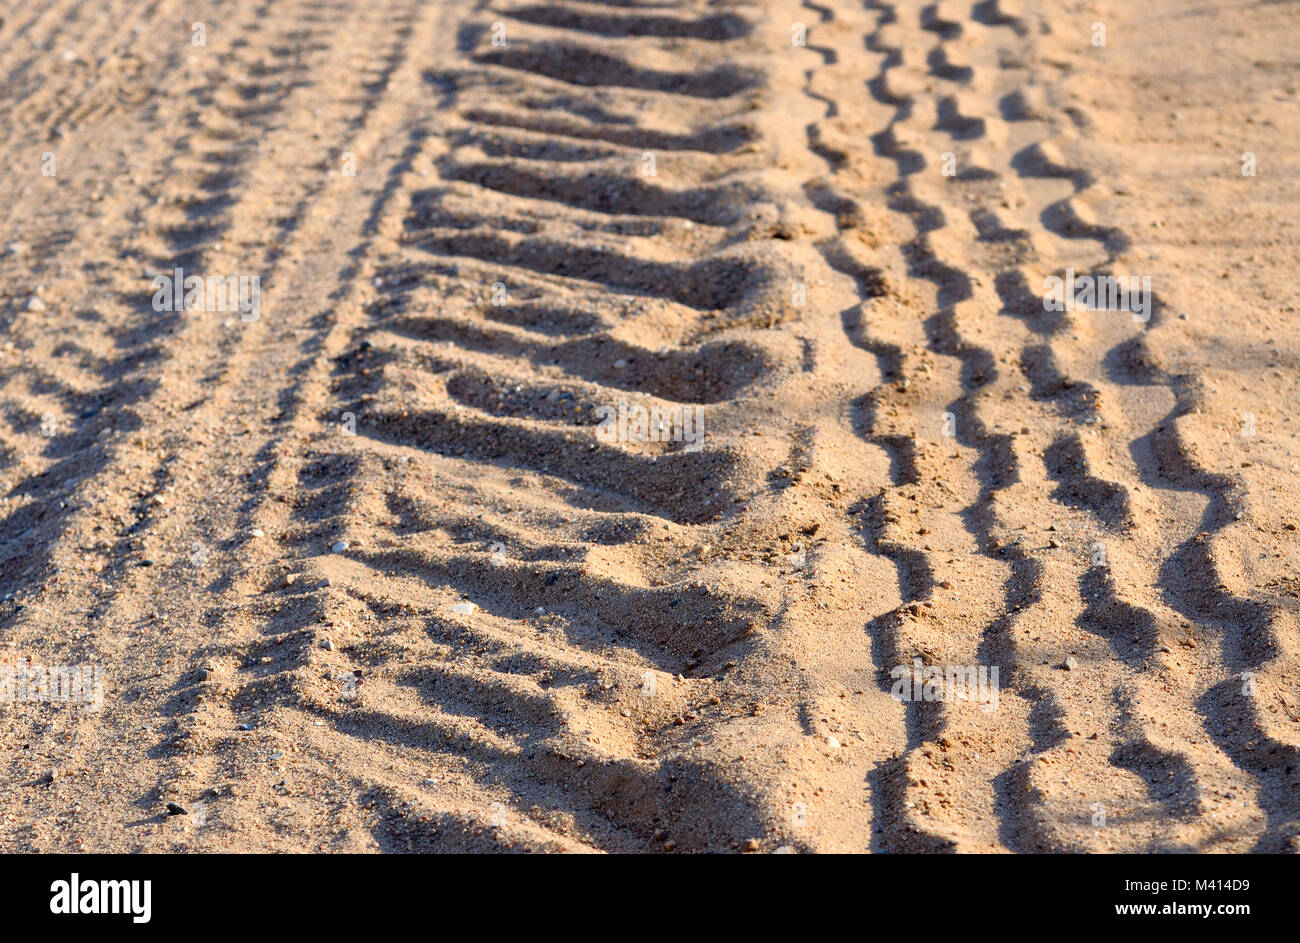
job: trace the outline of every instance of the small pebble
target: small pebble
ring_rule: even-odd
[[[340,553],[348,549],[348,542],[340,540],[333,544],[331,550],[336,553]]]
[[[45,311],[47,307],[44,301],[33,294],[28,300],[26,306],[27,310],[38,312]]]
[[[450,607],[450,611],[460,614],[472,614],[475,610],[477,608],[475,604],[468,602],[456,603]]]
[[[833,736],[828,735],[825,739],[825,742],[827,746],[833,749],[840,747],[840,742]]]
[[[260,528],[252,528],[250,531],[250,536],[254,538],[260,538],[265,536],[264,531]]]
[[[1071,671],[1077,669],[1078,663],[1076,659],[1072,656],[1067,656],[1062,666],[1064,670]]]
[[[168,816],[180,815],[184,815],[188,814],[187,810],[175,802],[168,802],[166,806]]]

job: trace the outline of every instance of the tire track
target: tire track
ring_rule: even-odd
[[[347,562],[321,561],[355,599],[373,607],[418,598],[413,626],[390,641],[402,658],[349,633],[343,649],[380,706],[361,723],[311,682],[317,706],[344,734],[378,736],[401,772],[372,780],[389,811],[380,846],[446,848],[446,818],[411,766],[470,789],[469,840],[489,846],[629,850],[732,848],[770,832],[770,842],[861,847],[870,826],[806,828],[818,800],[764,774],[774,764],[827,764],[826,736],[875,743],[879,719],[839,703],[856,672],[783,667],[813,608],[830,609],[793,588],[844,570],[843,539],[810,539],[820,526],[798,507],[801,475],[844,464],[828,444],[797,439],[789,453],[735,436],[761,390],[775,388],[808,359],[779,326],[798,315],[784,300],[795,259],[761,242],[784,230],[769,192],[749,180],[757,158],[715,144],[754,120],[745,102],[770,94],[765,83],[743,91],[726,79],[689,88],[606,51],[559,70],[520,53],[494,53],[477,22],[466,55],[502,69],[432,76],[460,116],[421,143],[415,187],[383,212],[401,220],[400,247],[375,256],[374,298],[337,365],[338,412],[357,416],[359,451],[302,517],[349,523],[302,533],[314,545],[345,541]],[[595,410],[623,398],[664,411],[702,410],[707,431],[698,453],[666,441],[604,443],[594,434]],[[672,132],[609,123],[639,97],[684,94],[713,101],[687,130]],[[506,31],[510,45],[541,44],[573,56],[606,21],[566,15],[558,33]],[[393,691],[432,643],[438,663],[416,684],[424,700],[400,720],[390,712]],[[488,106],[504,86],[523,104],[506,122]],[[716,20],[674,13],[679,33],[710,33]],[[780,556],[804,560],[776,585],[767,567]],[[652,175],[640,176],[644,148],[666,144]],[[776,671],[793,694],[773,706],[767,679]],[[430,515],[421,505],[429,490],[456,497]],[[467,509],[474,506],[515,508],[511,516]],[[843,618],[817,611],[824,632]],[[734,182],[725,192],[709,182],[724,173]],[[754,27],[718,39],[735,45]],[[413,815],[433,831],[396,821]]]
[[[893,808],[904,813],[905,831],[922,833],[925,847],[1055,847],[1103,835],[1087,828],[1088,808],[1105,807],[1139,847],[1198,846],[1218,836],[1202,796],[1254,792],[1223,760],[1192,753],[1145,718],[1157,702],[1164,717],[1171,709],[1168,680],[1148,680],[1144,664],[1124,673],[1105,667],[1097,692],[1113,692],[1114,703],[1061,690],[1059,637],[1046,613],[1075,612],[1079,624],[1123,649],[1124,624],[1150,627],[1142,657],[1156,656],[1184,632],[1176,615],[1159,613],[1158,593],[1148,588],[1144,605],[1133,606],[1127,579],[1123,592],[1094,569],[1059,563],[1043,553],[1061,544],[1029,550],[1021,533],[1037,518],[1061,516],[1040,499],[1058,479],[1057,499],[1095,514],[1099,524],[1124,527],[1135,512],[1129,490],[1091,474],[1095,450],[1070,434],[1035,449],[1014,432],[1034,410],[1020,402],[999,362],[1027,369],[1040,399],[1079,385],[1051,376],[1042,353],[1059,345],[1060,330],[1020,301],[1051,243],[1034,233],[1026,210],[1005,224],[993,212],[970,210],[968,224],[953,212],[952,187],[991,191],[1004,207],[1027,205],[1014,177],[989,171],[996,157],[1042,153],[1042,144],[1024,149],[1000,115],[976,112],[977,102],[1028,100],[1035,96],[1014,86],[1002,94],[987,88],[990,65],[964,61],[969,49],[996,50],[953,6],[879,6],[880,22],[867,44],[886,56],[879,77],[865,79],[881,105],[898,109],[876,141],[879,152],[895,161],[904,182],[887,191],[893,209],[910,217],[919,237],[902,250],[906,276],[934,283],[940,313],[926,325],[926,345],[937,355],[958,358],[961,394],[949,407],[958,431],[956,441],[975,447],[978,494],[961,515],[980,553],[1009,568],[1003,604],[994,598],[979,650],[981,661],[1011,667],[1015,696],[1004,698],[998,712],[1019,711],[1034,746],[1022,761],[1023,745],[1002,726],[977,752],[990,765],[966,778],[948,753],[954,743],[977,743],[979,724],[956,721],[948,705],[918,704],[910,722],[915,753],[904,756],[890,793]],[[915,536],[876,543],[896,559],[913,601],[872,630],[924,652],[926,616],[942,619],[943,599],[933,598],[937,567]],[[960,479],[960,469],[929,467],[916,430],[881,428],[878,402],[867,421],[879,441],[894,449],[895,485],[906,500],[926,499],[905,486]],[[905,343],[873,342],[890,372],[911,374],[891,391],[884,413],[901,398],[909,414],[932,423],[941,409],[906,402],[912,377],[932,385],[932,367],[906,369],[908,344],[920,339],[914,331]],[[1018,350],[991,343],[985,313],[1003,308],[1044,338],[1027,336]],[[1065,239],[1102,242],[1108,266],[1124,249],[1126,236],[1103,227],[1048,225],[1046,231]],[[866,182],[857,167],[840,170],[842,185],[821,191],[827,206],[844,203],[839,216],[862,219],[870,211],[850,196]],[[1076,776],[1090,766],[1089,783],[1115,782],[1115,769],[1132,770],[1145,785],[1142,801],[1127,791],[1081,796]],[[1108,754],[1077,739],[1095,714],[1115,716],[1118,736]],[[887,492],[871,507],[878,528],[917,514]],[[964,169],[948,184],[929,169],[948,150]],[[861,284],[889,285],[888,270],[854,261]],[[1178,697],[1181,729],[1194,736],[1197,711],[1192,697]],[[997,836],[969,828],[977,809],[993,806]],[[1055,164],[1052,175],[1071,179],[1077,193],[1095,185],[1090,175]],[[947,639],[940,664],[974,664],[969,651]],[[1089,410],[1096,410],[1099,382],[1066,395]],[[825,143],[841,133],[832,117],[815,135]],[[945,533],[944,521],[921,521],[920,534]],[[1038,217],[1041,224],[1059,214],[1059,196]],[[959,821],[942,824],[948,804],[960,809]],[[842,260],[850,255],[842,238],[830,251]],[[895,642],[890,654],[902,664],[909,653]],[[981,793],[1001,768],[994,796]],[[1077,516],[1068,529],[1091,528]],[[1027,162],[1017,157],[1008,169],[1023,170]],[[1115,534],[1093,533],[1111,545]]]

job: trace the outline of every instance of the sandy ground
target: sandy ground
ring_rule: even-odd
[[[1300,255],[1300,4],[1292,2],[721,2],[374,0],[14,0],[0,5],[0,672],[0,851],[1296,851],[1300,846],[1297,259]],[[1149,277],[1150,310],[1046,310],[1048,277]],[[259,309],[157,304],[152,275],[258,278]],[[899,699],[895,667],[997,669],[997,687]],[[101,671],[102,705],[42,697],[41,679],[60,668]],[[638,425],[634,409],[657,407],[667,426]]]

